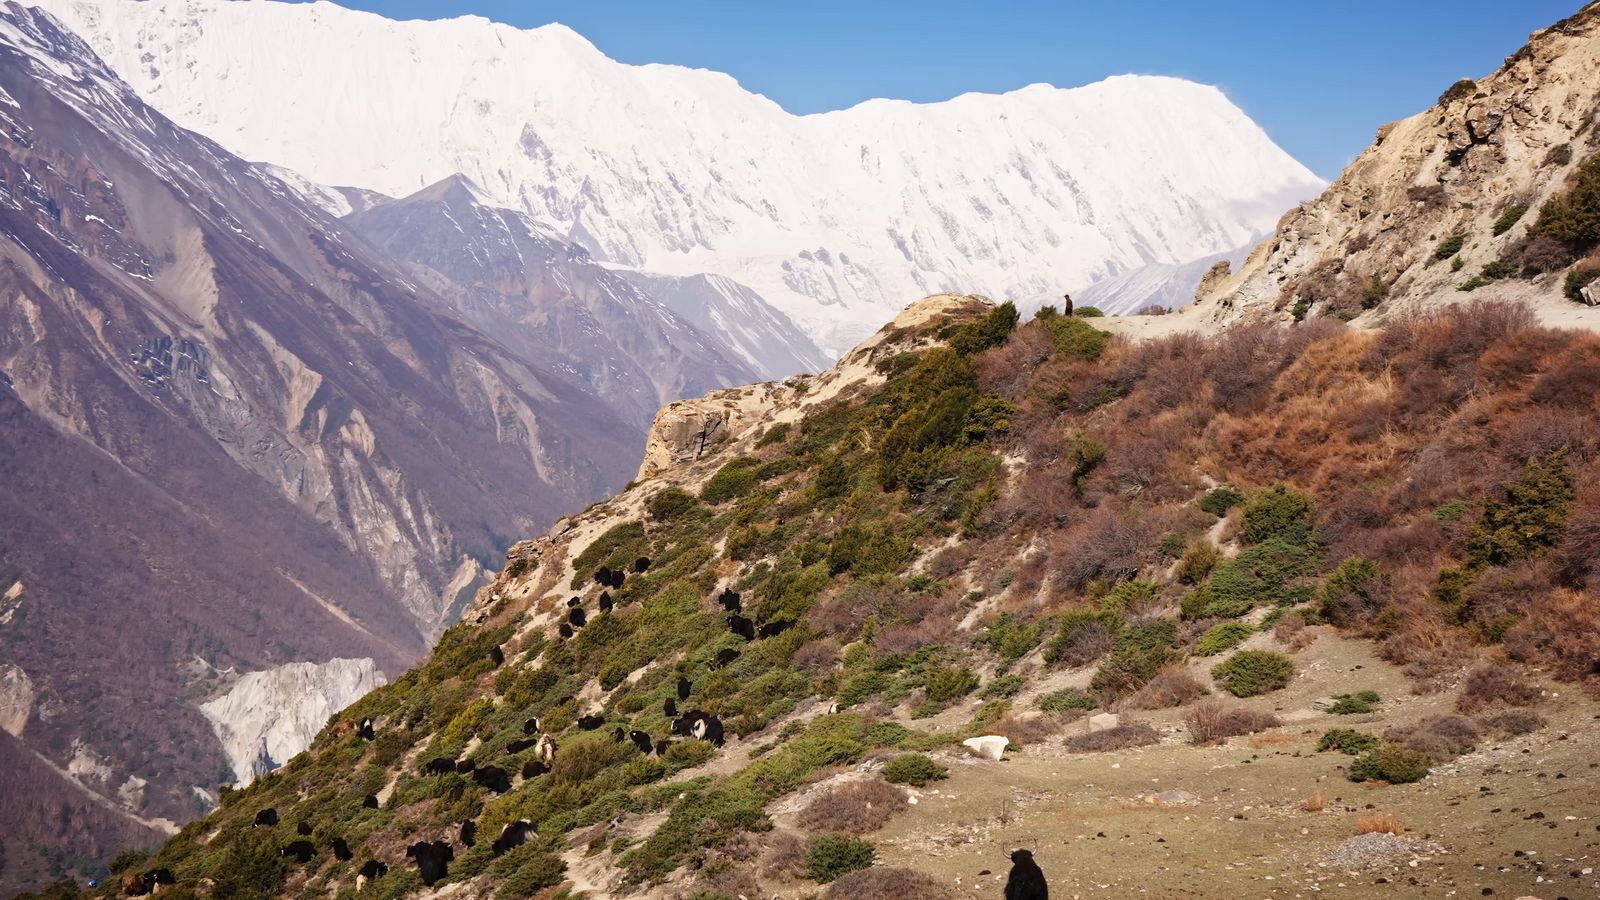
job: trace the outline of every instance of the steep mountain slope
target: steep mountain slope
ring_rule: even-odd
[[[482,186],[496,203],[525,211],[605,262],[668,275],[718,274],[743,282],[801,324],[828,352],[841,352],[891,315],[906,292],[973,288],[1024,302],[1052,297],[1146,263],[1180,263],[1233,248],[1268,230],[1283,209],[1323,186],[1214,88],[1168,78],[1120,77],[1069,91],[1038,84],[1001,96],[970,94],[930,105],[877,99],[840,112],[795,117],[719,73],[668,66],[619,64],[561,25],[524,31],[476,18],[401,23],[323,3],[239,3],[222,0],[43,0],[90,41],[157,109],[247,157],[287,165],[318,181],[404,195],[458,172]]]
[[[1585,475],[1600,456],[1600,429],[1583,412],[1600,400],[1600,337],[1539,327],[1522,307],[1489,302],[1360,332],[1333,321],[1132,343],[1060,314],[1018,325],[1014,308],[946,294],[920,301],[822,375],[725,391],[663,409],[639,483],[511,549],[506,569],[422,665],[344,711],[308,750],[128,871],[170,869],[180,886],[228,897],[244,883],[265,894],[331,896],[363,884],[385,896],[525,897],[561,884],[590,896],[814,896],[824,882],[829,898],[969,896],[1002,850],[989,835],[1029,841],[1055,879],[1165,896],[1259,892],[1264,872],[1294,890],[1394,882],[1387,860],[1419,896],[1447,891],[1522,894],[1556,874],[1527,860],[1564,859],[1561,885],[1591,891],[1596,775],[1584,746],[1600,735],[1594,700],[1550,680],[1599,691],[1600,483]],[[1351,834],[1359,814],[1403,804],[1426,839]],[[1551,789],[1531,771],[1559,772],[1570,819],[1545,829]],[[1502,827],[1486,807],[1517,804]],[[1461,819],[1464,806],[1496,826]]]
[[[411,274],[449,298],[463,316],[528,359],[561,368],[644,429],[659,406],[683,396],[697,396],[715,388],[820,369],[820,356],[792,324],[775,319],[761,324],[727,316],[731,329],[692,324],[623,276],[591,262],[586,252],[540,228],[525,215],[487,205],[476,188],[458,174],[403,199],[376,203],[350,215],[345,224],[392,258],[411,264]]]
[[[1600,59],[1600,9],[1591,3],[1573,17],[1536,34],[1497,71],[1476,81],[1464,80],[1447,90],[1435,107],[1381,129],[1376,140],[1320,198],[1293,211],[1232,277],[1211,285],[1196,318],[1217,324],[1324,314],[1380,320],[1396,312],[1456,301],[1465,295],[1518,298],[1533,304],[1542,318],[1553,323],[1600,327],[1600,311],[1564,296],[1566,271],[1594,247],[1594,240],[1540,239],[1541,210],[1551,199],[1565,194],[1596,150]]]
[[[0,8],[0,464],[0,642],[8,758],[33,753],[23,791],[0,803],[1,889],[42,849],[91,856],[164,818],[168,828],[209,808],[208,792],[235,774],[199,704],[247,673],[340,658],[360,660],[365,677],[312,680],[339,705],[414,661],[468,600],[489,562],[511,541],[628,479],[643,434],[568,375],[529,363],[466,323],[432,292],[406,284],[358,237],[275,179],[148,109],[87,47],[42,12],[13,3]],[[290,708],[320,699],[294,691],[262,700]],[[114,835],[104,827],[120,808],[125,820]]]

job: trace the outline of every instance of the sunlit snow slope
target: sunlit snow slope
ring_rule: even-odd
[[[1150,263],[1178,263],[1229,250],[1272,228],[1284,209],[1318,192],[1322,185],[1215,88],[1165,77],[1122,76],[1073,90],[1034,85],[1002,96],[970,94],[932,105],[879,99],[839,112],[795,117],[721,73],[670,66],[618,64],[565,26],[521,30],[479,18],[398,22],[324,3],[210,0],[40,0],[80,33],[159,110],[246,157],[289,166],[324,184],[360,186],[400,197],[459,171],[484,188],[496,203],[524,210],[587,247],[599,260],[664,274],[718,273],[748,284],[836,352],[884,321],[906,296],[953,288],[1031,301]]]

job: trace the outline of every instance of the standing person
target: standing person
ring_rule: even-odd
[[[1063,302],[1064,306],[1063,313],[1066,316],[1071,317],[1073,314],[1073,301],[1069,293],[1063,293]]]

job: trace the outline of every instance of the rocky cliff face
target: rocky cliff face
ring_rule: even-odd
[[[1214,325],[1330,314],[1374,322],[1400,311],[1482,296],[1525,299],[1549,322],[1600,328],[1600,314],[1563,297],[1564,266],[1526,269],[1523,249],[1541,204],[1565,189],[1577,166],[1596,151],[1600,60],[1600,13],[1592,3],[1571,18],[1536,34],[1494,74],[1453,85],[1433,108],[1381,128],[1375,141],[1322,196],[1286,214],[1275,233],[1227,278],[1203,284],[1194,320]],[[1484,269],[1504,259],[1508,269]]]
[[[209,808],[201,793],[232,777],[232,765],[196,703],[216,688],[213,673],[273,671],[288,663],[368,658],[382,671],[401,671],[457,616],[506,544],[628,479],[643,432],[569,373],[514,354],[286,184],[152,112],[77,39],[40,11],[8,3],[0,11],[0,476],[0,659],[7,667],[5,728],[45,774],[22,787],[50,797],[93,795],[94,816],[62,832],[27,830],[50,818],[7,820],[2,831],[16,871],[42,846],[121,814],[142,834],[141,820],[185,821]]]
[[[210,721],[231,763],[237,784],[244,785],[278,767],[310,745],[313,737],[326,726],[332,716],[388,680],[370,659],[335,659],[322,663],[292,663],[269,670],[248,673],[237,679],[223,695],[202,704],[200,708]]]

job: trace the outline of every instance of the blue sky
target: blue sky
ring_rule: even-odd
[[[1320,175],[1331,178],[1369,143],[1379,125],[1422,110],[1456,79],[1490,73],[1534,31],[1576,11],[1581,0],[1222,0],[1206,3],[1165,0],[1020,0],[1003,3],[948,0],[810,0],[806,3],[601,0],[339,0],[344,5],[399,18],[438,18],[473,13],[526,28],[558,20],[576,29],[613,58],[632,63],[662,62],[718,69],[799,114],[841,108],[874,96],[937,101],[968,91],[998,92],[1041,81],[1068,87],[1127,72],[1175,75],[1219,85],[1281,145]]]

